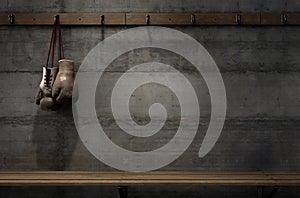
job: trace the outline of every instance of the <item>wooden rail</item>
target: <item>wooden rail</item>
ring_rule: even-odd
[[[195,25],[193,26],[202,25],[300,25],[300,13],[210,13],[206,14],[200,13],[0,13],[0,25],[52,25],[54,21],[54,16],[58,14],[62,25]]]
[[[211,186],[300,186],[300,172],[145,172],[141,173],[123,172],[95,172],[61,171],[31,172],[33,171],[21,172],[16,172],[7,171],[3,172],[0,172],[0,186],[58,186],[99,185],[121,186],[144,185],[188,185]]]

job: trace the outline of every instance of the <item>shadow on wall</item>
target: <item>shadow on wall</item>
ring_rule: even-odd
[[[70,105],[53,112],[43,112],[42,110],[38,110],[35,118],[33,131],[32,134],[33,138],[33,142],[36,147],[36,161],[38,169],[43,170],[52,170],[54,171],[65,170],[69,165],[79,137],[78,136],[73,119],[72,110],[72,106]]]

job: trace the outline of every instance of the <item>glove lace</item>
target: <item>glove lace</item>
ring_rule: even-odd
[[[52,78],[51,70],[47,69],[46,75],[44,75],[44,86],[48,88],[52,87],[51,86]]]

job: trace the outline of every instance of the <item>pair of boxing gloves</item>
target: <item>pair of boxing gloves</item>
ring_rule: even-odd
[[[72,99],[72,94],[74,83],[74,62],[71,60],[63,59],[58,62],[58,68],[56,67],[49,68],[43,67],[43,76],[39,86],[36,92],[35,99],[35,103],[40,106],[41,110],[52,111],[57,109],[63,104],[70,103]]]

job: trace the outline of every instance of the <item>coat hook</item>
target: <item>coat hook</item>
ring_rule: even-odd
[[[148,13],[146,16],[146,24],[149,25],[150,23],[150,15]]]
[[[15,15],[11,14],[8,16],[9,22],[10,24],[14,24],[15,20]]]
[[[59,15],[55,15],[54,17],[54,21],[57,22],[59,19]]]
[[[100,16],[101,25],[104,25],[105,16],[103,15]]]
[[[281,22],[282,24],[286,24],[288,19],[288,18],[287,14],[283,13],[281,15]]]
[[[241,14],[236,14],[236,24],[240,25],[241,23]]]
[[[191,23],[194,25],[196,21],[195,19],[195,15],[193,13],[191,16]]]

